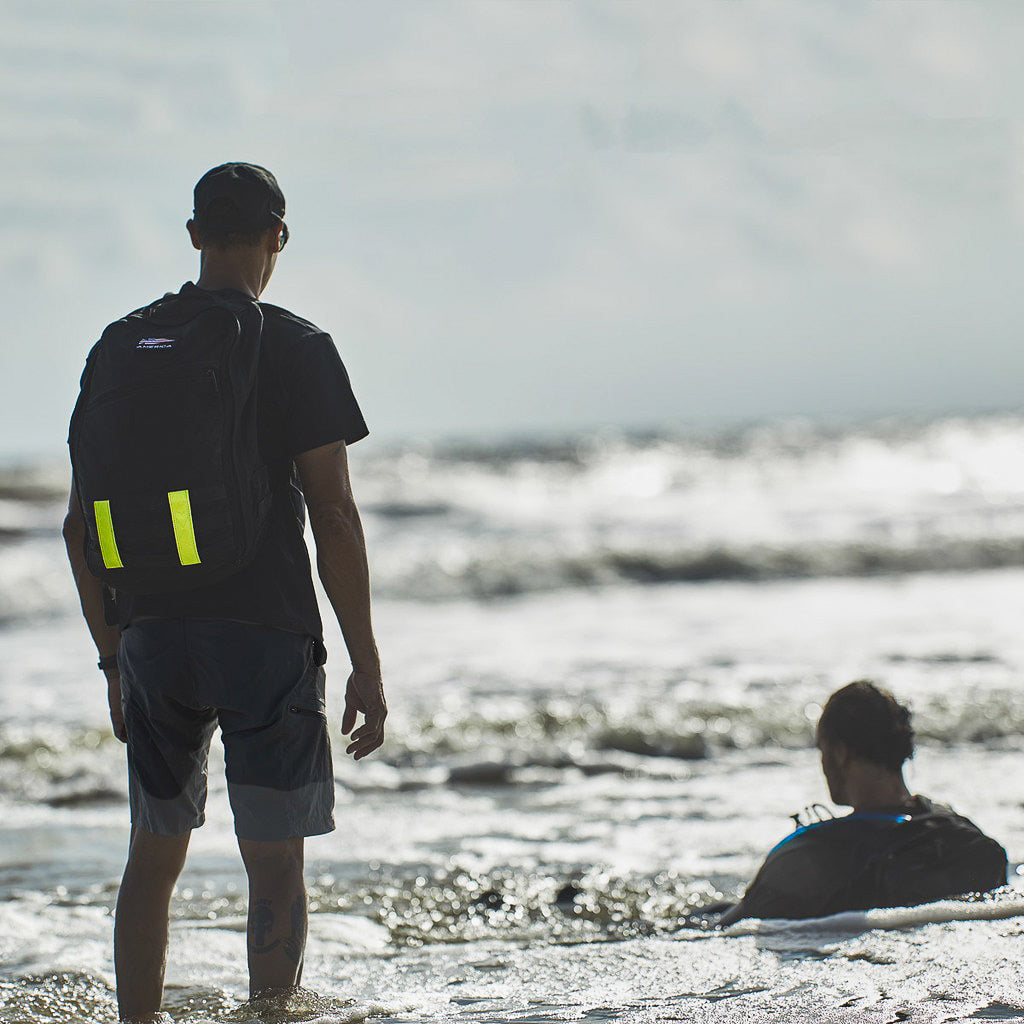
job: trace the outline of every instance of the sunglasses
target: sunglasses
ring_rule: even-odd
[[[289,230],[287,224],[282,220],[281,224],[280,239],[278,252],[281,252],[284,248],[288,241],[290,236]]]

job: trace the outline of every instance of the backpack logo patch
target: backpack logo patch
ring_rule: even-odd
[[[139,340],[136,346],[136,350],[144,350],[167,349],[173,348],[175,344],[175,339],[163,338],[157,338],[146,338]]]

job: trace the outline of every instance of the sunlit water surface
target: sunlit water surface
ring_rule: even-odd
[[[1016,420],[986,420],[820,435],[805,427],[700,440],[655,438],[456,452],[420,450],[368,457],[355,467],[378,582],[377,623],[392,711],[386,748],[361,765],[346,762],[335,730],[338,831],[307,843],[311,912],[303,995],[258,1009],[244,1005],[244,885],[215,747],[207,825],[197,833],[174,901],[166,1008],[173,1021],[437,1021],[937,1021],[1024,1018],[1021,960],[1024,896],[1015,870],[1024,850],[1020,612],[1024,581],[1024,480],[994,470],[1024,435]],[[0,645],[0,1020],[14,1024],[116,1020],[111,953],[112,909],[128,836],[123,748],[108,733],[103,688],[56,540],[62,472],[41,467],[9,473],[0,483]],[[768,848],[791,828],[789,814],[826,796],[811,738],[819,705],[836,685],[867,675],[912,703],[919,739],[910,787],[956,806],[1008,848],[1012,885],[993,896],[809,922],[743,922],[724,934],[680,925],[704,904],[738,895]],[[336,731],[345,671],[341,640],[328,629],[330,701]]]

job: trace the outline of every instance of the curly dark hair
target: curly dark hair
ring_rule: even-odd
[[[908,708],[900,704],[889,691],[879,688],[869,680],[857,680],[841,688],[830,696],[822,712],[818,725],[819,734],[829,743],[842,743],[858,757],[893,770],[899,770],[904,762],[914,755],[914,733]]]

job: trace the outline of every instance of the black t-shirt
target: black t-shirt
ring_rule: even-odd
[[[270,474],[273,497],[271,520],[253,561],[233,577],[210,586],[167,594],[131,595],[117,590],[108,606],[108,619],[123,627],[140,617],[211,618],[263,624],[322,639],[322,624],[315,595],[308,552],[304,540],[305,504],[293,459],[300,453],[334,442],[354,443],[369,434],[344,366],[331,337],[312,324],[279,307],[260,302],[264,320],[258,380],[259,445]],[[181,288],[181,295],[200,290],[189,282]]]
[[[721,924],[729,924],[746,917],[799,919],[825,916],[843,911],[893,906],[911,906],[965,893],[987,891],[1005,884],[1007,863],[1004,849],[967,819],[946,806],[916,795],[909,807],[860,812],[800,828],[772,849],[739,904],[722,916]]]

